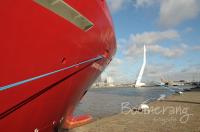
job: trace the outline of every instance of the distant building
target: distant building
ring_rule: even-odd
[[[114,81],[112,77],[109,76],[106,78],[107,86],[112,87],[114,86]]]
[[[103,80],[101,76],[99,76],[99,79],[98,77],[95,83],[94,83],[92,87],[96,88],[107,87],[111,87],[115,86],[114,83],[114,82],[113,78],[109,76],[104,79]]]
[[[96,82],[99,83],[97,82],[102,82],[102,76],[101,75],[97,78]]]
[[[105,87],[105,81],[102,77],[101,75],[100,75],[95,82],[92,87],[97,88]]]

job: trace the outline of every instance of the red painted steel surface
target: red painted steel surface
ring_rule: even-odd
[[[0,87],[1,87],[30,78],[41,75],[94,58],[100,55],[104,55],[107,58],[103,58],[94,62],[89,62],[55,74],[17,86],[4,90],[0,91],[0,131],[5,132],[15,131],[16,132],[32,132],[37,130],[46,132],[49,131],[53,131],[55,126],[72,114],[75,107],[89,87],[99,75],[109,62],[114,54],[116,47],[115,36],[112,21],[107,8],[106,4],[104,0],[64,0],[67,3],[91,21],[94,25],[89,31],[85,32],[68,21],[62,18],[31,0],[6,0],[1,2],[0,9],[0,14],[1,18],[0,25],[0,44],[1,42],[0,55],[1,62],[0,71]]]

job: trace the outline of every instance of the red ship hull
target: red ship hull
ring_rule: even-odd
[[[76,11],[80,14],[75,21],[71,20],[66,20],[71,16],[62,16],[57,8],[49,9],[43,5],[43,0],[23,0],[19,1],[15,0],[7,0],[2,2],[0,10],[1,21],[0,22],[0,38],[1,46],[0,53],[1,63],[0,74],[0,130],[3,132],[9,132],[13,131],[17,132],[46,131],[53,131],[56,126],[65,122],[70,119],[76,106],[87,91],[89,87],[101,73],[111,60],[113,55],[115,54],[116,46],[115,36],[112,21],[108,10],[104,0],[60,0],[59,6],[67,7],[72,14]],[[84,25],[90,23],[89,27]],[[51,2],[56,2],[56,0],[51,0]]]

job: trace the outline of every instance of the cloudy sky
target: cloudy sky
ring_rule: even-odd
[[[145,44],[147,48],[147,65],[144,74],[143,79],[149,81],[154,80],[158,80],[162,77],[172,80],[187,79],[187,80],[198,79],[200,78],[200,8],[200,0],[107,0],[111,11],[115,27],[117,39],[118,49],[117,53],[113,61],[105,71],[102,77],[109,76],[113,77],[116,82],[133,82],[137,77],[142,64],[143,52],[143,45]]]

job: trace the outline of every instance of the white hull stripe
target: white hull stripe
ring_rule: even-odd
[[[74,67],[79,66],[86,63],[96,61],[103,58],[103,56],[99,55],[101,56],[98,56],[94,58],[78,63],[64,68],[57,70],[56,70],[52,72],[51,72],[41,75],[31,78],[21,81],[11,84],[1,87],[0,86],[0,91],[6,90],[20,85],[36,80],[43,78],[47,76],[49,76],[57,73],[60,72],[70,69]]]
[[[92,28],[94,24],[79,12],[75,9],[65,2],[63,1],[65,0],[33,0],[37,3],[43,7],[44,7],[49,10],[53,12],[59,16],[70,22],[75,25],[81,29],[85,31],[87,31],[91,28]]]

